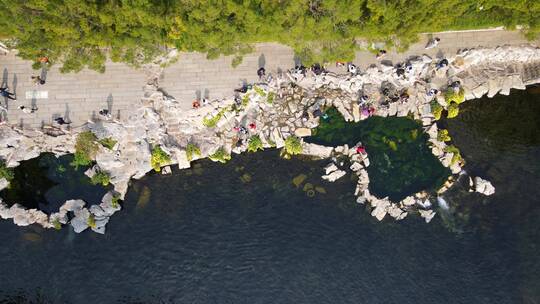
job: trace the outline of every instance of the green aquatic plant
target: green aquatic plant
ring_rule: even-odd
[[[195,155],[199,157],[201,156],[201,152],[199,148],[195,144],[191,143],[188,143],[186,147],[186,156],[188,161],[191,161]]]
[[[225,163],[229,160],[231,159],[231,155],[227,153],[223,147],[220,147],[216,152],[209,156],[210,160],[217,162]]]
[[[54,229],[59,230],[61,230],[62,226],[62,225],[59,220],[58,218],[57,218],[53,220],[52,224],[54,228]]]
[[[75,145],[75,149],[74,158],[71,165],[77,168],[80,166],[88,166],[92,163],[99,148],[97,142],[97,137],[90,131],[85,131],[78,134]]]
[[[14,172],[13,169],[7,167],[4,161],[2,160],[0,160],[0,179],[4,178],[8,181],[9,181],[13,180],[14,176]]]
[[[96,223],[94,214],[90,214],[87,221],[87,225],[91,228],[96,228]]]
[[[203,118],[203,125],[209,128],[211,128],[215,127],[220,120],[221,120],[228,108],[223,108],[214,116],[209,117],[207,116]]]
[[[160,172],[161,168],[162,167],[170,163],[171,160],[169,155],[164,151],[162,149],[159,145],[153,147],[151,154],[151,165],[153,169],[157,172]]]
[[[99,139],[99,143],[106,148],[110,150],[112,150],[116,144],[118,142],[111,137],[106,137],[108,138],[104,138],[100,140]]]
[[[250,152],[256,152],[259,150],[263,150],[263,144],[261,139],[259,135],[254,135],[250,137],[248,141],[247,151]]]
[[[103,186],[108,186],[110,182],[110,177],[108,173],[104,171],[98,170],[91,178],[91,183],[95,185],[101,184]]]
[[[459,113],[459,107],[458,103],[454,102],[451,102],[448,107],[448,111],[447,118],[456,118]]]
[[[434,119],[438,121],[441,117],[443,110],[443,108],[437,101],[433,100],[430,104],[431,109],[431,113],[434,115]]]
[[[457,147],[453,145],[448,145],[450,146],[445,147],[444,151],[448,153],[453,153],[453,156],[451,161],[451,165],[453,165],[459,162],[463,162],[463,159],[461,155],[460,151]]]
[[[463,88],[460,88],[456,93],[456,90],[452,88],[449,88],[445,93],[444,95],[446,103],[449,105],[453,102],[457,104],[461,104],[465,99],[465,92]]]
[[[437,140],[441,142],[446,142],[451,141],[451,138],[449,134],[448,130],[444,129],[439,129],[438,132],[437,136]]]
[[[302,153],[303,150],[301,141],[299,137],[292,135],[294,136],[290,136],[285,139],[285,144],[283,149],[284,153],[281,153],[290,156]]]

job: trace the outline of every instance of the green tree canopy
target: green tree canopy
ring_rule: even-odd
[[[19,56],[37,62],[42,55],[48,57],[51,63],[61,63],[63,72],[77,72],[85,67],[104,72],[104,63],[108,57],[114,61],[127,63],[136,66],[151,61],[167,47],[176,47],[183,51],[205,52],[210,59],[222,55],[236,55],[237,64],[242,55],[251,51],[251,45],[258,42],[276,41],[291,46],[306,64],[317,62],[352,59],[357,48],[355,38],[383,41],[402,49],[415,41],[418,33],[454,29],[461,29],[503,25],[510,27],[522,24],[531,36],[537,34],[540,28],[540,1],[527,0],[334,0],[137,0],[0,0],[0,38],[8,39],[19,51]]]

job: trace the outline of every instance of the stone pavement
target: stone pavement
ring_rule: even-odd
[[[105,74],[86,70],[76,74],[60,74],[57,67],[53,67],[47,74],[47,83],[41,87],[31,84],[30,75],[37,75],[40,71],[32,71],[30,63],[16,58],[13,53],[6,56],[0,56],[0,68],[4,71],[3,80],[11,89],[15,88],[19,101],[8,101],[8,123],[21,124],[26,126],[35,127],[51,123],[54,116],[62,116],[72,121],[74,127],[83,124],[101,109],[110,108],[113,114],[121,119],[126,117],[129,110],[138,107],[146,77],[144,71],[133,69],[123,64],[107,63]],[[268,72],[275,73],[280,69],[285,70],[294,66],[295,62],[293,51],[288,47],[273,43],[258,44],[254,53],[245,56],[243,61],[236,69],[231,66],[232,56],[223,56],[214,60],[207,60],[204,54],[196,53],[181,53],[178,61],[163,70],[160,80],[160,85],[166,93],[176,98],[185,109],[189,109],[193,100],[199,96],[214,99],[232,95],[234,88],[240,87],[243,82],[256,82],[258,78],[256,71],[263,64]],[[427,54],[433,57],[441,57],[455,54],[459,49],[483,46],[490,47],[507,44],[514,45],[529,43],[540,45],[540,39],[530,43],[517,31],[508,31],[497,29],[484,30],[436,33],[432,36],[442,38],[438,48],[428,50],[424,50],[429,35],[421,35],[419,42],[413,45],[405,53],[388,52],[385,59],[396,63],[403,60],[409,56]],[[355,64],[362,68],[378,63],[375,56],[370,52],[361,51],[356,54]],[[48,99],[25,99],[25,92],[34,90],[48,91]],[[39,109],[37,113],[26,114],[16,108],[21,104],[30,106],[34,102]],[[328,69],[344,73],[344,69],[332,66]]]

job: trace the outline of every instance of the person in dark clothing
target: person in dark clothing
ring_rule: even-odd
[[[315,109],[313,112],[313,116],[316,117],[321,117],[323,114],[321,110],[319,109]]]
[[[324,68],[320,66],[322,65],[316,64],[314,64],[311,69],[315,75],[322,75],[320,74],[324,73]]]
[[[401,77],[405,75],[405,69],[403,67],[399,66],[396,69],[396,73],[398,77]]]
[[[3,97],[5,97],[12,100],[16,100],[15,95],[15,94],[9,92],[8,89],[9,88],[0,88],[0,95]]]
[[[57,124],[62,125],[70,124],[70,122],[66,122],[63,117],[58,117],[54,119]]]
[[[43,85],[47,82],[45,80],[40,77],[42,76],[31,76],[31,78],[37,86],[38,85]]]
[[[447,59],[442,59],[442,60],[438,62],[436,66],[438,70],[439,69],[443,68],[447,66],[448,66],[449,63]]]
[[[251,85],[244,84],[241,88],[233,90],[236,92],[241,93],[247,93],[248,90],[251,89],[252,86]]]
[[[261,80],[265,75],[265,69],[266,68],[262,67],[257,70],[257,74]]]

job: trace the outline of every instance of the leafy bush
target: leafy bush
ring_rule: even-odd
[[[459,113],[459,107],[458,103],[452,102],[451,102],[448,107],[448,111],[447,118],[455,118]]]
[[[448,105],[449,105],[453,102],[457,104],[461,104],[465,99],[464,89],[462,87],[457,93],[453,88],[449,88],[445,93],[445,100]]]
[[[111,200],[111,206],[116,209],[117,208],[119,207],[120,196],[116,194],[114,194]]]
[[[267,103],[272,104],[275,98],[275,95],[277,95],[273,92],[269,92],[267,98]]]
[[[261,138],[258,136],[260,135],[252,135],[248,141],[247,151],[250,152],[256,152],[259,150],[263,150],[263,144]]]
[[[164,151],[163,151],[159,145],[153,147],[151,154],[151,165],[153,169],[157,172],[160,172],[161,168],[162,167],[168,164],[171,160],[169,155]]]
[[[92,176],[91,181],[91,183],[95,185],[96,185],[100,184],[104,186],[108,186],[110,182],[110,177],[106,172],[102,171],[98,171]]]
[[[54,219],[56,220],[53,220],[52,224],[54,228],[54,229],[59,230],[62,228],[62,224],[60,222],[58,218]]]
[[[97,142],[97,137],[93,133],[89,131],[78,133],[77,137],[75,147],[74,159],[71,164],[73,166],[77,168],[80,166],[88,166],[92,163],[99,148]]]
[[[117,142],[117,141],[110,137],[106,138],[104,138],[100,140],[99,141],[100,144],[105,147],[111,150],[113,149]]]
[[[223,147],[220,147],[215,153],[209,156],[209,157],[212,161],[224,163],[231,159],[231,156],[227,153]]]
[[[463,162],[463,160],[459,149],[453,145],[449,145],[443,150],[448,153],[453,153],[453,156],[451,161],[451,165],[452,165],[458,162]]]
[[[443,107],[436,101],[432,101],[430,105],[431,107],[431,112],[434,116],[435,121],[436,120],[439,120],[441,117],[443,111]]]
[[[301,142],[299,138],[295,136],[290,136],[285,140],[285,144],[284,148],[287,154],[292,155],[300,154],[303,150]]]
[[[438,132],[437,136],[437,140],[441,142],[446,142],[451,141],[451,138],[448,132],[448,130],[444,129],[440,129]]]
[[[194,155],[201,157],[201,152],[199,148],[195,144],[191,143],[189,143],[186,147],[186,154],[188,161],[190,161],[192,160]]]
[[[14,176],[14,174],[13,169],[7,167],[4,161],[2,160],[0,160],[0,179],[3,178],[4,178],[8,181],[9,181],[13,180]]]
[[[267,95],[265,91],[261,88],[257,86],[254,86],[254,89],[257,94],[263,97]]]

